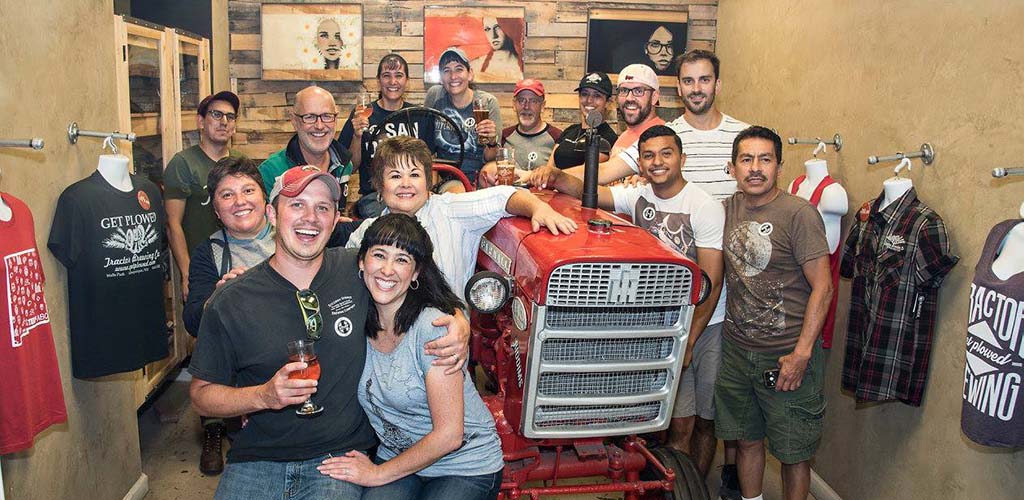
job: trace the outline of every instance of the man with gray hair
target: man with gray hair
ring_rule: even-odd
[[[295,165],[313,165],[331,174],[338,179],[343,190],[339,208],[344,208],[348,193],[348,182],[353,170],[352,156],[346,147],[335,139],[338,111],[333,95],[322,87],[310,86],[303,89],[296,94],[291,114],[291,121],[296,133],[289,141],[285,148],[274,153],[261,164],[259,168],[267,193],[272,190],[275,180],[287,170]]]

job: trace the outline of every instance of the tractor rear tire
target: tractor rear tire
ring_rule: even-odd
[[[675,479],[672,492],[651,492],[644,497],[648,499],[681,500],[710,500],[710,496],[703,477],[690,457],[680,451],[667,447],[660,447],[651,449],[652,454],[659,460],[666,469],[672,470],[675,474]],[[660,476],[652,466],[640,474],[642,479],[652,479]]]

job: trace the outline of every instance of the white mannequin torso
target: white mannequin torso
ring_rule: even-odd
[[[125,192],[129,192],[134,189],[130,178],[128,157],[122,155],[100,155],[97,169],[105,180],[116,189]]]
[[[884,197],[880,209],[884,209],[893,202],[901,197],[914,186],[909,178],[893,177],[883,181],[883,185]]]
[[[1006,280],[1017,274],[1024,272],[1024,221],[1015,225],[1007,234],[1002,243],[997,256],[993,261],[991,266],[993,272],[1000,280]],[[1020,212],[1023,219],[1024,217],[1024,204],[1021,205]]]
[[[830,253],[835,252],[841,243],[841,219],[848,212],[849,202],[847,192],[839,183],[833,183],[824,189],[817,208],[823,220]],[[806,178],[798,188],[796,195],[801,198],[809,201],[818,186],[829,173],[825,160],[813,159],[805,162],[806,172]],[[792,183],[790,183],[789,192],[792,192]]]
[[[4,201],[2,195],[0,195],[0,221],[6,222],[10,221],[13,215],[11,207]]]

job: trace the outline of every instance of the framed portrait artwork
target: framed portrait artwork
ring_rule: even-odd
[[[261,25],[262,79],[267,80],[322,80],[361,81],[363,55],[362,4],[283,4],[263,3],[260,12]]]
[[[438,65],[439,56],[449,47],[460,47],[470,60],[470,66],[474,73],[474,81],[481,83],[515,83],[523,78],[523,59],[526,36],[525,7],[424,7],[424,80],[428,83],[437,83],[441,80]]]
[[[663,86],[674,86],[677,80],[672,63],[675,56],[686,50],[688,16],[686,12],[641,10],[591,9],[589,13],[587,41],[586,72],[602,71],[612,75],[613,82],[619,70],[630,64],[639,63],[652,67],[659,76],[659,83]]]

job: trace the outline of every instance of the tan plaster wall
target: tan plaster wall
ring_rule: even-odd
[[[988,171],[997,166],[1023,166],[1024,148],[1020,132],[1024,106],[1024,30],[1024,4],[994,0],[931,1],[921,0],[851,2],[844,0],[788,0],[780,3],[757,0],[725,0],[719,5],[717,50],[723,62],[722,110],[741,119],[776,128],[783,137],[842,134],[845,144],[841,152],[825,154],[832,172],[850,192],[851,214],[864,202],[877,195],[895,164],[867,166],[866,156],[914,150],[927,140],[938,150],[934,165],[923,167],[917,160],[910,174],[921,198],[945,219],[954,251],[962,257],[943,287],[929,380],[923,406],[917,409],[894,403],[857,408],[852,398],[839,392],[842,347],[832,351],[828,367],[826,432],[813,468],[845,499],[1021,499],[1024,452],[979,447],[966,440],[959,429],[965,356],[964,344],[970,281],[987,233],[996,222],[1017,216],[1024,194],[1022,179],[993,180]],[[813,146],[785,146],[783,180],[786,184],[801,172]],[[840,324],[845,326],[849,301],[849,282],[840,284]],[[846,332],[839,328],[836,345],[843,346]]]
[[[66,186],[88,175],[95,168],[101,141],[86,138],[74,146],[68,144],[65,129],[72,120],[92,130],[115,130],[116,126],[112,3],[95,0],[70,2],[62,0],[0,0],[0,109],[0,138],[44,137],[46,148],[42,151],[0,148],[1,190],[24,200],[33,212],[37,241],[47,278],[45,289],[69,417],[66,424],[55,426],[38,436],[32,450],[2,457],[4,493],[11,500],[96,499],[121,499],[141,475],[141,465],[136,415],[133,400],[134,381],[130,374],[84,382],[71,377],[70,369],[65,270],[45,247],[57,198]]]

